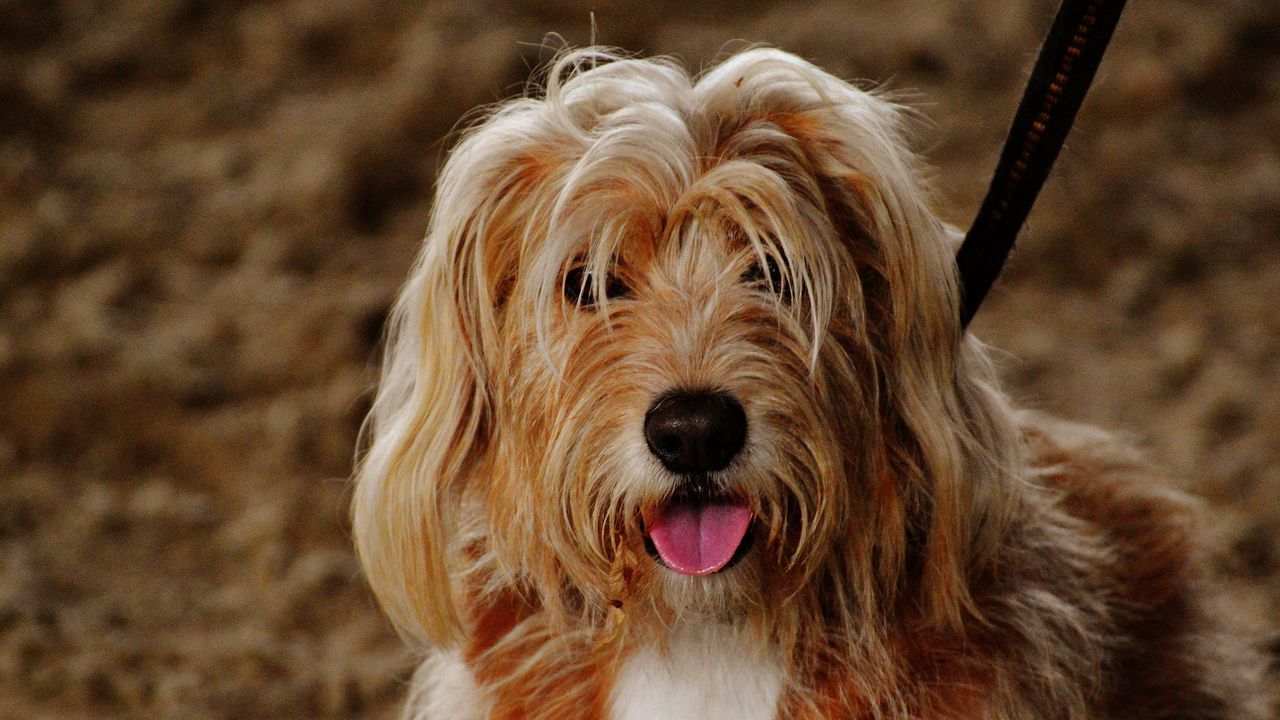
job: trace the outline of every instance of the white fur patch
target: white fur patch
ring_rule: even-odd
[[[642,648],[628,659],[619,673],[611,696],[612,718],[617,720],[770,720],[775,717],[782,684],[782,671],[777,659],[763,643],[741,631],[716,625],[676,629],[667,654],[652,647]]]
[[[477,720],[485,716],[486,708],[471,672],[459,656],[452,653],[437,653],[429,657],[416,672],[413,680],[408,702],[401,720]]]

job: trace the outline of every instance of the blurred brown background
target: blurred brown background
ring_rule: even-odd
[[[962,225],[972,216],[1054,4],[1048,0],[757,2],[373,2],[219,2],[215,0],[0,0],[0,718],[390,718],[404,688],[407,657],[370,600],[349,547],[345,505],[354,438],[367,401],[380,326],[424,229],[434,177],[452,128],[472,107],[518,93],[531,68],[548,57],[545,32],[584,45],[594,11],[599,41],[703,67],[736,39],[767,43],[803,54],[838,74],[918,91],[915,102],[931,120],[918,139],[937,165],[944,215]],[[1009,271],[976,324],[980,335],[1006,349],[1009,385],[1022,402],[1127,432],[1218,511],[1219,562],[1241,604],[1280,621],[1280,4],[1248,0],[1133,0],[1093,93]]]

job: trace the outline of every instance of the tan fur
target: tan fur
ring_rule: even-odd
[[[999,390],[982,344],[959,331],[954,234],[929,209],[922,165],[904,143],[902,109],[783,52],[759,49],[737,54],[696,80],[663,60],[618,59],[596,49],[566,54],[549,69],[544,96],[503,103],[463,137],[443,170],[424,250],[395,308],[383,375],[357,477],[354,508],[355,542],[374,592],[406,637],[461,656],[483,700],[477,718],[607,718],[611,683],[636,647],[665,647],[676,627],[721,622],[754,634],[785,669],[778,718],[1258,718],[1248,687],[1251,661],[1206,613],[1188,503],[1155,485],[1116,442],[1013,413]],[[640,426],[653,398],[673,388],[713,388],[733,393],[744,405],[750,429],[747,446],[723,479],[749,499],[756,523],[756,545],[730,570],[704,577],[676,576],[646,555],[642,524],[672,489],[672,479],[646,450]],[[575,264],[629,287],[628,297],[565,298],[562,278]],[[781,287],[744,281],[752,266],[779,266]]]

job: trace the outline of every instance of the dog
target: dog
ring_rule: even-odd
[[[857,88],[788,53],[760,47],[737,53],[696,78],[674,63],[591,48],[564,53],[548,69],[543,91],[492,108],[454,147],[440,175],[424,248],[392,312],[380,385],[369,417],[354,489],[352,534],[377,600],[403,635],[429,652],[412,683],[406,717],[452,719],[655,719],[1247,719],[1264,717],[1257,658],[1215,603],[1193,502],[1162,484],[1132,450],[1100,431],[1013,409],[999,387],[989,350],[961,328],[955,254],[961,235],[931,211],[926,166],[905,139],[911,113],[880,92]]]

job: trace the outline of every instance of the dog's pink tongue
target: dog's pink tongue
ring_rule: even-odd
[[[707,502],[674,502],[666,506],[648,528],[649,535],[660,556],[668,567],[682,574],[701,576],[716,572],[729,562],[744,538],[751,519],[750,511],[743,505],[726,500]]]

